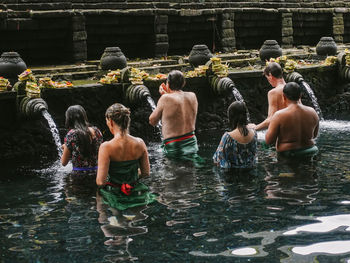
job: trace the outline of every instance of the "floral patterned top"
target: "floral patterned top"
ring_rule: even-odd
[[[256,165],[257,159],[257,133],[255,132],[254,136],[251,142],[246,144],[242,144],[238,142],[230,136],[228,132],[225,132],[221,139],[219,146],[214,154],[213,159],[214,163],[218,164],[222,168],[252,168]]]
[[[95,146],[94,152],[91,156],[87,157],[82,156],[81,152],[80,152],[77,133],[75,129],[71,129],[67,134],[65,138],[64,137],[64,142],[67,147],[71,153],[71,158],[73,166],[74,167],[96,167],[97,165],[98,150],[103,141],[103,137],[101,131],[96,127],[91,127],[94,131],[95,132],[95,136],[93,138],[93,142],[92,142]]]

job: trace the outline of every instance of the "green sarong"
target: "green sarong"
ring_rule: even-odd
[[[100,190],[104,202],[110,206],[119,210],[124,210],[131,207],[146,205],[155,201],[156,201],[156,195],[149,192],[149,188],[144,184],[138,181],[138,174],[139,160],[131,160],[129,161],[118,162],[112,161],[110,162],[109,171],[108,177],[106,185],[102,188]]]
[[[190,132],[183,135],[166,139],[162,142],[162,148],[164,153],[169,156],[180,157],[186,155],[196,154],[198,151],[197,139],[194,132]]]
[[[278,156],[280,157],[291,158],[295,157],[298,158],[311,157],[317,154],[318,152],[318,147],[315,145],[312,146],[299,149],[295,149],[286,151],[278,152]]]

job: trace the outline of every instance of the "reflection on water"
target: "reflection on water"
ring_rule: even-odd
[[[208,163],[199,167],[190,162],[171,161],[164,157],[157,142],[149,145],[151,168],[151,177],[142,180],[158,195],[159,202],[146,207],[135,208],[120,212],[105,205],[97,193],[93,175],[82,180],[71,175],[71,167],[61,167],[58,162],[46,169],[15,169],[2,171],[0,190],[3,194],[0,206],[0,222],[1,258],[8,262],[159,262],[234,262],[238,261],[267,262],[348,262],[350,258],[350,163],[350,122],[332,121],[322,121],[320,133],[317,142],[320,153],[312,162],[279,161],[273,148],[259,146],[258,167],[249,173],[224,172],[211,165],[211,158],[223,133],[217,131],[199,135],[200,154]]]
[[[324,242],[313,244],[308,246],[300,247],[295,247],[291,250],[295,253],[303,255],[307,255],[315,253],[320,253],[337,254],[341,254],[350,252],[350,241],[348,240],[344,240],[342,241],[338,241]]]

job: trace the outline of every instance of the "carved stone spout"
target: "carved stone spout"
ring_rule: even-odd
[[[39,98],[34,98],[24,97],[20,103],[19,107],[19,111],[22,116],[29,118],[38,118],[40,115],[41,117],[42,111],[49,109],[47,104],[43,99]]]
[[[300,73],[296,72],[291,72],[293,73],[289,73],[286,78],[286,81],[289,82],[295,82],[300,84],[300,83],[304,81],[303,77]]]
[[[135,104],[144,101],[145,99],[146,98],[151,96],[149,89],[146,86],[142,85],[136,85],[132,84],[126,89],[125,96],[126,101],[130,104]]]

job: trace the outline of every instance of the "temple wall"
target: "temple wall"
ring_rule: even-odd
[[[229,52],[239,49],[259,49],[266,39],[275,39],[283,48],[302,45],[315,46],[322,36],[332,36],[337,43],[347,43],[350,39],[350,2],[334,1],[262,1],[240,2],[235,1],[221,2],[204,1],[199,3],[183,2],[116,2],[80,1],[42,2],[16,0],[3,2],[0,14],[0,34],[6,37],[6,41],[0,41],[0,52],[11,51],[18,51],[27,64],[47,64],[70,63],[99,59],[107,46],[119,46],[129,59],[136,58],[157,57],[188,54],[194,44],[206,44],[211,50]]]

